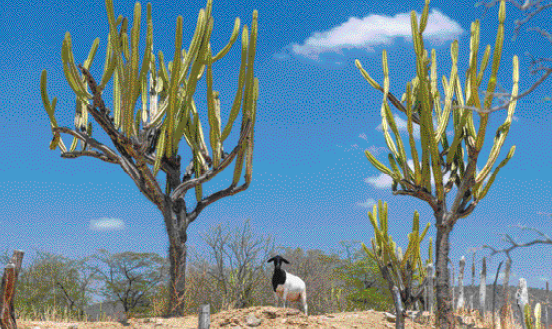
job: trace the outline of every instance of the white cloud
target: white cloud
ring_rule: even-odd
[[[342,49],[361,48],[371,51],[374,46],[392,44],[396,38],[403,38],[411,41],[410,13],[400,13],[392,16],[372,14],[362,18],[351,17],[345,22],[326,31],[315,32],[301,44],[295,43],[291,45],[291,50],[294,54],[317,60],[320,54],[326,52],[342,53]],[[424,32],[424,39],[439,44],[455,39],[464,32],[460,24],[456,22],[436,9],[432,9],[429,15],[427,26]],[[285,53],[274,54],[275,59],[285,59]],[[418,13],[418,21],[420,16]]]
[[[394,119],[398,130],[399,130],[399,133],[408,133],[407,125],[407,121],[399,117],[396,113],[392,115]],[[416,124],[413,123],[413,130],[414,138],[419,139],[420,139],[420,126]],[[376,130],[383,131],[382,124],[380,123],[381,124],[376,127]],[[391,128],[388,129],[391,131]]]
[[[383,152],[384,153],[388,152],[388,148],[386,147],[377,147],[372,145],[372,146],[369,147],[368,150],[374,156],[379,154]]]
[[[102,218],[95,220],[91,220],[90,223],[89,228],[94,231],[110,231],[121,230],[125,228],[125,224],[124,223],[121,219],[113,218]]]
[[[370,208],[377,203],[376,202],[374,199],[370,198],[365,201],[366,202],[358,203],[356,204],[359,206],[365,208]]]
[[[374,176],[366,178],[365,182],[371,185],[376,188],[381,189],[390,188],[392,185],[393,181],[391,177],[386,174],[382,173],[381,172],[378,176]]]

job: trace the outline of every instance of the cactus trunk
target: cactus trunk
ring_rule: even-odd
[[[187,247],[186,244],[187,235],[185,234],[178,239],[169,238],[170,242],[169,250],[170,260],[170,274],[171,280],[169,284],[169,303],[166,315],[171,317],[176,316],[183,316],[185,307],[185,290],[186,268]]]
[[[453,328],[454,324],[452,316],[453,305],[452,302],[452,293],[450,289],[450,279],[449,270],[447,265],[450,248],[449,238],[452,227],[448,226],[444,226],[439,230],[437,231],[436,242],[436,289],[437,311],[437,324],[439,328]],[[444,221],[441,220],[437,217],[437,223],[440,223]]]

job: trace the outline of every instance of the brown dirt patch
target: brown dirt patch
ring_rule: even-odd
[[[306,316],[301,312],[295,309],[286,309],[267,306],[245,308],[226,311],[211,315],[211,324],[210,328],[239,329],[253,328],[262,329],[315,328],[359,328],[382,329],[394,328],[394,323],[387,321],[383,313],[374,311],[350,312]],[[198,327],[198,318],[196,314],[184,317],[167,319],[161,318],[131,318],[126,326],[117,322],[58,322],[36,321],[18,321],[18,328],[23,329],[34,329],[38,326],[42,329],[114,329],[125,328],[156,329],[167,328],[194,329]],[[418,324],[407,318],[405,328],[414,329],[430,329],[434,327],[429,324]]]

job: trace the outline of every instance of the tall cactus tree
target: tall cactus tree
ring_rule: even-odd
[[[505,3],[501,1],[499,13],[499,23],[492,63],[492,69],[484,100],[478,94],[491,53],[490,44],[486,48],[478,71],[477,67],[480,27],[479,21],[472,22],[469,64],[463,93],[457,70],[458,52],[458,42],[454,41],[451,46],[452,66],[450,76],[442,78],[445,99],[443,108],[438,87],[436,53],[433,49],[430,57],[425,49],[422,35],[427,24],[430,0],[426,0],[421,19],[417,21],[415,12],[411,12],[411,24],[414,48],[416,56],[416,77],[408,84],[400,102],[390,91],[389,73],[386,50],[382,54],[384,78],[383,87],[370,77],[357,59],[356,65],[370,85],[384,94],[381,108],[382,124],[385,139],[390,152],[388,156],[391,167],[385,166],[366,149],[365,154],[372,165],[393,179],[392,194],[413,196],[427,202],[432,207],[436,221],[436,286],[438,310],[437,322],[441,328],[452,327],[452,302],[447,264],[450,233],[459,219],[467,217],[487,194],[499,171],[513,157],[515,146],[510,149],[505,159],[500,162],[491,175],[491,170],[495,164],[510,128],[518,94],[518,57],[513,57],[513,87],[505,122],[498,128],[490,154],[481,171],[477,172],[476,167],[484,142],[496,84],[504,37]],[[409,166],[404,144],[400,137],[388,100],[399,110],[406,113],[413,167]],[[421,164],[413,133],[413,123],[420,124],[421,140]],[[450,143],[445,132],[452,112],[455,137]],[[446,198],[455,185],[456,193],[451,206],[447,205]],[[479,117],[479,128],[475,129],[473,108],[477,110]],[[406,101],[406,107],[401,103]]]
[[[227,45],[214,55],[209,42],[213,28],[212,0],[207,0],[206,8],[200,10],[194,35],[187,50],[183,48],[183,18],[179,16],[176,22],[174,60],[166,65],[163,53],[159,51],[156,59],[153,49],[153,29],[151,15],[151,4],[147,4],[147,23],[146,46],[143,55],[139,52],[141,13],[141,3],[135,3],[133,23],[129,31],[129,20],[121,16],[115,17],[113,0],[106,0],[109,30],[104,70],[100,81],[96,80],[89,71],[99,45],[99,38],[94,41],[87,59],[77,67],[73,54],[71,35],[66,33],[62,48],[62,59],[65,76],[76,97],[75,129],[59,126],[54,115],[57,99],[50,100],[46,90],[47,74],[43,71],[41,77],[41,92],[44,106],[49,116],[53,135],[50,149],[60,148],[62,158],[93,157],[120,166],[132,179],[143,194],[161,210],[169,239],[170,279],[170,298],[167,316],[183,315],[185,281],[187,228],[209,204],[247,189],[252,179],[253,140],[258,94],[258,79],[253,77],[257,35],[257,10],[253,11],[250,34],[245,24],[241,34],[241,62],[237,89],[227,124],[221,130],[221,114],[219,93],[213,90],[213,64],[227,54],[239,36],[240,20],[236,18],[234,27]],[[194,100],[196,85],[206,71],[210,153],[207,146],[203,128]],[[203,192],[203,185],[229,166],[236,158],[233,179],[229,187],[207,196]],[[239,141],[230,154],[224,151],[223,142],[227,139],[240,112],[242,117]],[[118,153],[92,137],[92,126],[88,119],[89,114],[108,135]],[[181,157],[177,155],[182,137],[191,150],[192,160],[181,174]],[[109,80],[113,80],[113,113],[103,101],[103,93]],[[197,202],[193,208],[186,204],[184,196],[193,188]],[[61,132],[73,136],[73,141],[69,149],[62,143]],[[160,170],[167,176],[164,191],[156,177]],[[245,162],[245,183],[239,185]],[[78,140],[82,147],[77,151]]]

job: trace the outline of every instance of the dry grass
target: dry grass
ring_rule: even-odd
[[[48,321],[65,323],[72,322],[90,323],[97,321],[106,322],[115,320],[104,315],[97,320],[93,321],[86,316],[80,317],[64,308],[64,309],[49,308],[43,311],[33,307],[31,311],[25,312],[16,311],[17,317],[19,321]],[[457,320],[462,319],[462,323],[457,323],[457,328],[493,328],[492,321],[492,313],[488,311],[482,319],[478,311],[459,311],[454,313]],[[153,307],[148,314],[140,315],[135,315],[129,314],[129,318],[133,318],[138,319],[146,317],[160,317],[163,310],[164,303],[158,299],[152,306]],[[506,320],[504,328],[501,327],[499,312],[495,313],[495,329],[523,329],[522,325],[514,322],[512,318]],[[422,322],[427,324],[429,328],[434,327],[429,324],[433,323],[435,319],[434,315]]]

